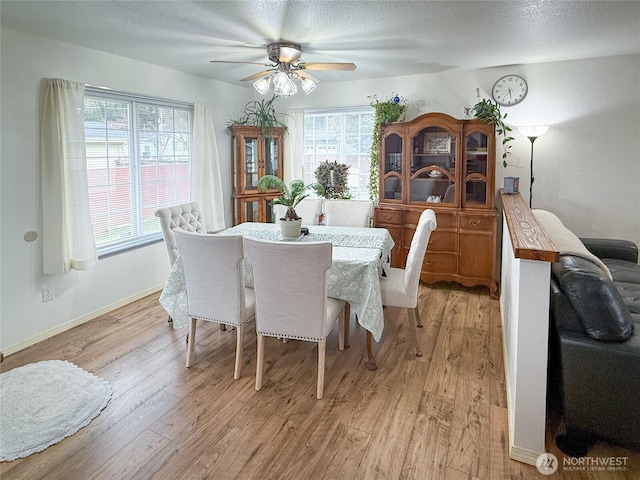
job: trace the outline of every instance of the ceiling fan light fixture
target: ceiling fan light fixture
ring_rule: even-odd
[[[310,94],[317,86],[317,84],[309,78],[301,77],[299,80],[303,91],[306,95]]]
[[[297,87],[291,78],[287,73],[283,72],[279,72],[274,74],[272,80],[274,88],[274,94],[280,96],[291,96],[297,93]]]
[[[262,78],[253,83],[253,86],[260,94],[265,95],[269,88],[270,87],[271,75]]]

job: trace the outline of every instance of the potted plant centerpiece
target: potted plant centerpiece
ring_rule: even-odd
[[[261,192],[265,192],[271,189],[275,189],[279,191],[281,195],[272,201],[276,205],[283,205],[288,208],[283,218],[280,218],[280,222],[282,237],[288,239],[299,237],[302,220],[295,211],[296,206],[313,191],[320,196],[325,192],[322,184],[314,183],[307,185],[301,180],[292,180],[288,186],[282,179],[274,175],[265,175],[258,180],[257,187]]]

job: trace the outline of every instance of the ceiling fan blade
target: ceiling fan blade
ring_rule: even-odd
[[[275,69],[270,69],[252,75],[248,77],[241,79],[241,81],[250,81],[255,80],[268,75],[277,70]]]
[[[299,66],[307,70],[337,70],[352,71],[356,69],[356,65],[352,63],[325,63],[314,62],[310,63],[303,63]]]
[[[272,64],[268,63],[253,62],[235,61],[230,61],[214,60],[210,60],[210,63],[216,63],[237,64],[247,64],[252,65],[269,66],[273,66]]]

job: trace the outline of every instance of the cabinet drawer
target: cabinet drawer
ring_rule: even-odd
[[[457,254],[453,253],[433,253],[427,252],[424,259],[422,269],[423,272],[432,273],[440,273],[457,274]]]
[[[375,209],[375,221],[376,225],[381,224],[395,224],[399,225],[402,224],[402,211],[396,210]]]
[[[457,232],[440,231],[436,230],[431,233],[427,247],[427,252],[450,252],[454,253],[458,251],[456,242],[457,236]],[[409,249],[411,244],[412,239],[416,229],[404,228],[403,233],[403,246],[407,249]]]
[[[445,228],[450,228],[454,229],[457,227],[456,216],[450,213],[446,213],[436,212],[436,216],[437,226],[438,229]],[[405,217],[405,223],[410,224],[417,225],[422,211],[407,211]]]
[[[432,232],[428,242],[427,251],[434,252],[457,252],[457,246],[456,242],[457,234],[454,232],[441,232],[436,231]]]
[[[493,226],[494,217],[485,216],[477,215],[463,215],[459,217],[459,229],[462,230],[490,231],[492,230]]]

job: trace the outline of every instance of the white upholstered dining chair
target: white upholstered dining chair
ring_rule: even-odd
[[[318,225],[322,214],[323,198],[305,198],[294,208],[297,214],[302,220],[302,225]],[[275,223],[280,223],[280,219],[286,214],[287,207],[283,205],[274,205],[273,208],[275,219]]]
[[[381,277],[380,283],[383,305],[396,307],[407,308],[409,317],[414,325],[415,335],[416,356],[422,356],[418,340],[418,332],[417,327],[422,327],[417,305],[418,299],[418,289],[421,269],[431,232],[437,228],[436,216],[433,210],[427,209],[422,212],[415,232],[413,236],[404,269],[394,268],[385,268],[386,277]]]
[[[244,326],[255,318],[255,299],[253,289],[245,287],[243,259],[244,255],[242,236],[230,236],[202,234],[175,229],[174,233],[184,270],[188,307],[188,314],[191,319],[187,349],[186,367],[190,366],[193,359],[196,334],[196,320],[204,320],[236,327],[237,333],[234,378],[238,379],[241,374]]]
[[[172,266],[178,256],[178,252],[175,239],[173,232],[176,228],[187,231],[196,232],[202,234],[206,233],[206,229],[202,219],[202,215],[199,206],[196,202],[186,203],[157,209],[154,213],[159,219],[169,260],[170,266]]]
[[[373,202],[369,200],[352,200],[332,199],[324,201],[324,208],[325,224],[328,226],[341,226],[364,227],[369,227],[373,213]]]
[[[345,301],[327,297],[327,274],[332,262],[332,246],[330,242],[276,242],[260,240],[245,237],[244,242],[246,261],[252,266],[256,304],[257,360],[255,389],[260,390],[262,386],[265,336],[317,342],[318,352],[317,399],[323,398],[326,339],[339,316],[339,349],[344,350],[344,310]],[[283,296],[283,286],[286,292]]]

